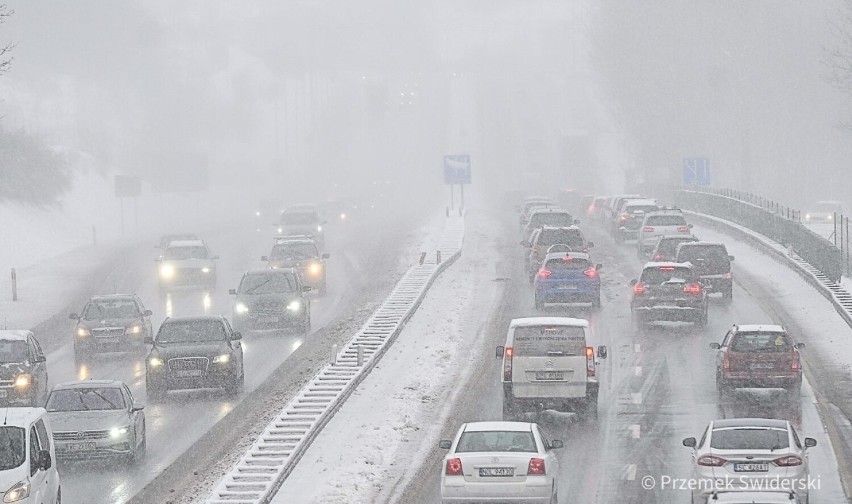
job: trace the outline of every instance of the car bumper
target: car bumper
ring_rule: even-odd
[[[581,405],[592,400],[596,400],[599,390],[599,381],[586,381],[584,382],[570,382],[566,384],[557,382],[534,384],[536,396],[529,394],[530,390],[524,393],[523,386],[516,388],[513,384],[503,383],[504,390],[503,401],[509,401],[518,408],[530,411],[559,408],[568,403],[574,403]],[[520,396],[515,394],[519,392]]]
[[[535,298],[537,302],[544,303],[562,303],[585,302],[591,302],[597,300],[600,295],[600,285],[596,287],[580,287],[572,289],[555,286],[540,288],[536,288],[535,293]]]
[[[304,311],[291,313],[291,312],[263,315],[234,315],[233,320],[234,326],[236,330],[272,330],[276,329],[297,327],[304,323],[305,318]]]
[[[127,437],[119,440],[107,439],[103,440],[55,441],[55,450],[57,458],[68,459],[80,459],[105,458],[132,454],[132,442],[131,438]],[[80,448],[85,443],[91,443],[95,447]]]
[[[680,321],[691,321],[703,315],[707,308],[703,305],[667,306],[635,306],[633,309],[635,315],[645,320]]]
[[[206,372],[200,376],[192,377],[177,376],[174,371],[156,372],[149,372],[147,378],[149,386],[153,385],[158,388],[168,390],[180,390],[214,388],[225,388],[233,384],[237,377],[237,371],[232,369],[233,364],[226,369]]]
[[[764,374],[746,373],[729,373],[722,373],[722,382],[727,386],[734,388],[787,388],[802,384],[802,377],[801,373],[768,373]]]
[[[463,477],[458,476],[442,477],[441,490],[442,503],[465,504],[483,503],[536,504],[550,504],[553,483],[549,478],[544,476],[532,477],[528,476],[524,482],[477,482],[465,481]]]

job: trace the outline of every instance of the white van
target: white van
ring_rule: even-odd
[[[32,503],[57,504],[61,501],[60,479],[55,463],[55,452],[52,440],[52,432],[45,408],[27,408],[0,408],[0,495],[4,503],[28,504]]]
[[[510,324],[505,345],[497,347],[496,357],[503,359],[502,373],[503,395],[503,420],[515,420],[525,413],[546,409],[577,412],[587,419],[596,419],[599,388],[596,369],[595,349],[588,344],[592,337],[588,320],[560,317],[534,317],[513,319]],[[597,346],[597,357],[603,359],[607,356],[606,346]]]

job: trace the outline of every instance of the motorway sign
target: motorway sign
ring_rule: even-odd
[[[470,155],[446,155],[443,159],[444,182],[448,184],[471,184],[471,170]]]
[[[710,171],[710,163],[708,158],[683,158],[683,186],[690,186],[696,185],[701,186],[707,186],[711,184]]]

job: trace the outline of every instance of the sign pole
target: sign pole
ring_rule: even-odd
[[[123,206],[124,199],[122,196],[120,199],[119,197],[120,203],[121,225],[121,237],[124,238],[125,234],[124,212],[124,204]]]
[[[460,208],[463,209],[465,208],[464,195],[464,184],[460,184],[461,201]]]
[[[449,184],[450,192],[450,209],[454,211],[454,184]]]

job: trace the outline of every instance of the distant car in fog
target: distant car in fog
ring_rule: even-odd
[[[295,328],[304,333],[308,333],[311,328],[311,301],[307,294],[311,288],[303,285],[297,272],[291,268],[285,269],[267,269],[250,271],[244,274],[237,289],[230,289],[230,294],[236,296],[234,304],[233,323],[236,331]]]
[[[545,208],[537,208],[532,210],[525,225],[522,235],[526,235],[533,230],[544,226],[563,227],[567,227],[579,224],[579,220],[575,220],[569,211],[558,207],[547,207]]]
[[[673,262],[676,256],[677,246],[681,243],[694,242],[699,241],[698,238],[692,235],[685,235],[680,234],[676,235],[664,236],[659,237],[656,244],[650,253],[650,260],[656,262]]]
[[[161,236],[160,240],[158,245],[154,246],[161,251],[167,248],[169,244],[176,241],[199,240],[197,235],[193,233],[175,233],[173,234],[166,234]]]
[[[633,295],[631,299],[631,316],[635,324],[642,328],[646,323],[658,321],[692,322],[699,326],[707,325],[708,309],[707,293],[701,283],[698,273],[690,263],[664,262],[650,262],[645,264],[640,277],[631,281]]]
[[[551,247],[555,245],[564,245],[561,251],[587,252],[595,243],[586,241],[582,232],[576,225],[562,227],[552,226],[545,226],[533,229],[530,236],[529,241],[522,241],[521,245],[529,248],[529,253],[525,260],[525,265],[530,281],[532,282],[541,266],[543,258],[548,254]]]
[[[661,237],[678,235],[689,236],[691,232],[692,225],[687,223],[681,210],[677,209],[662,209],[645,213],[638,228],[637,241],[637,255],[644,260],[648,254],[655,246]]]
[[[803,219],[805,223],[832,223],[836,215],[850,216],[848,210],[843,202],[830,200],[819,201],[812,205],[804,212]]]
[[[151,318],[152,312],[145,308],[138,296],[131,294],[115,294],[91,297],[79,314],[73,313],[68,317],[76,321],[73,331],[74,353],[78,366],[95,353],[122,351],[145,351],[145,340],[153,335]]]
[[[732,294],[733,278],[731,266],[734,257],[728,254],[726,246],[721,243],[698,241],[694,242],[686,242],[678,244],[675,256],[675,262],[688,262],[692,264],[699,275],[701,283],[709,293],[720,293],[727,302],[732,301]]]
[[[161,291],[166,291],[176,287],[191,287],[214,288],[216,284],[216,262],[218,256],[212,255],[205,242],[201,240],[172,241],[163,252],[162,256],[156,259],[159,264],[159,283]]]
[[[321,248],[325,245],[325,230],[324,226],[328,223],[321,216],[317,205],[311,204],[303,204],[301,205],[294,205],[284,210],[281,214],[279,223],[275,224],[276,228],[277,234],[282,236],[295,235],[304,235],[311,236]]]
[[[90,460],[97,457],[120,457],[130,464],[138,461],[144,454],[147,446],[145,417],[142,404],[135,402],[129,388],[123,382],[110,380],[85,380],[56,385],[51,392],[46,405],[48,416],[54,430],[53,439],[58,457]]]
[[[634,240],[638,238],[638,233],[641,228],[645,214],[660,209],[655,200],[651,199],[625,199],[615,216],[612,229],[613,235],[618,242],[623,242],[627,240]]]
[[[48,376],[46,358],[39,344],[31,331],[25,330],[0,330],[0,406],[25,406],[40,407],[44,405],[48,391]]]
[[[325,295],[327,286],[326,265],[326,259],[330,259],[330,253],[321,254],[313,238],[305,236],[287,236],[285,237],[277,237],[269,255],[260,257],[262,261],[266,262],[269,268],[294,268],[299,274],[303,283],[317,290],[320,296]]]

